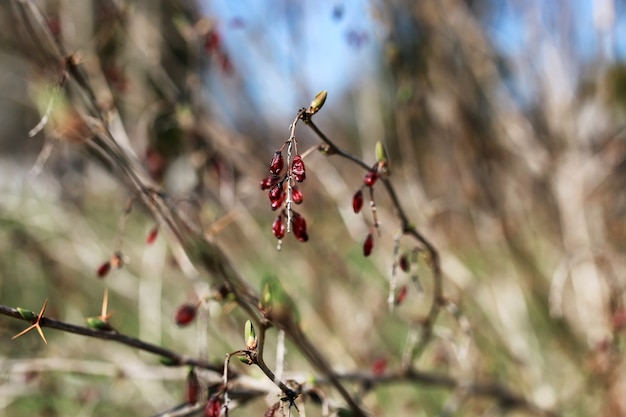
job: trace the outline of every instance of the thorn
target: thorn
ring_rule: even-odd
[[[39,334],[43,340],[45,344],[48,344],[42,329],[39,323],[40,323],[41,318],[42,318],[46,308],[47,307],[48,299],[46,299],[35,322],[30,326],[21,332],[11,338],[13,340],[27,333],[31,330],[35,328],[36,328]]]

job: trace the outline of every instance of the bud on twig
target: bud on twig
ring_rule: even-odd
[[[389,157],[388,159],[388,154],[384,145],[381,141],[377,141],[375,151],[377,161],[378,165],[378,171],[384,176],[389,175],[391,171],[390,166]]]
[[[257,343],[258,343],[255,331],[251,321],[247,320],[245,324],[245,338],[244,338],[246,346],[246,349],[251,350],[255,350],[257,347]]]
[[[315,97],[311,103],[309,108],[307,112],[310,116],[318,112],[323,106],[327,97],[327,91],[323,91],[319,92]]]

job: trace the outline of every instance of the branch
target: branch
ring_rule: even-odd
[[[395,189],[388,177],[381,176],[381,180],[390,198],[396,214],[400,220],[403,235],[408,235],[414,238],[426,249],[431,265],[434,285],[431,306],[425,320],[421,322],[423,329],[421,337],[410,350],[410,361],[405,365],[409,367],[414,358],[420,354],[433,337],[432,327],[438,316],[441,308],[446,303],[443,294],[441,265],[439,253],[435,247],[416,227],[410,220],[400,202]],[[302,110],[299,115],[306,125],[312,129],[325,144],[319,148],[328,155],[337,155],[354,163],[367,171],[371,170],[371,165],[338,147],[332,140],[319,129],[312,119],[312,114]]]
[[[223,373],[223,366],[210,363],[179,354],[175,352],[165,348],[145,342],[139,339],[122,334],[114,330],[105,331],[77,325],[46,317],[41,317],[40,326],[89,337],[117,342],[147,352],[157,355],[170,361],[172,366],[182,366],[187,365],[209,370],[219,373]],[[22,317],[17,309],[4,305],[0,305],[0,314],[25,321],[29,321]],[[239,376],[238,372],[229,369],[229,374],[235,377]]]

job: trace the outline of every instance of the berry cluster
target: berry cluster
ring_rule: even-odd
[[[262,190],[269,190],[268,195],[273,211],[281,210],[272,225],[272,232],[279,241],[279,245],[286,232],[292,231],[295,237],[301,242],[308,241],[307,227],[305,218],[292,208],[292,204],[300,205],[303,201],[303,194],[297,184],[303,182],[306,178],[306,169],[302,157],[297,151],[297,145],[294,136],[275,152],[269,165],[270,175],[261,180],[260,185]],[[284,148],[287,147],[287,159],[286,164],[283,155]],[[291,153],[292,147],[295,151],[295,155],[291,160]]]
[[[364,178],[361,186],[353,196],[352,203],[353,210],[355,213],[359,213],[363,206],[364,201],[363,192],[364,188],[368,188],[370,193],[370,206],[372,210],[374,223],[367,235],[363,245],[363,253],[366,257],[371,254],[374,244],[374,238],[373,231],[378,228],[378,223],[374,201],[373,196],[373,187],[379,178],[378,169],[378,162],[374,167],[368,170]]]

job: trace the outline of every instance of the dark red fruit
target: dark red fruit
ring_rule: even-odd
[[[221,42],[220,36],[218,32],[216,30],[212,29],[206,34],[204,48],[205,46],[206,51],[210,53],[214,52],[220,48]]]
[[[398,305],[402,304],[405,301],[407,294],[408,289],[406,285],[403,285],[398,291],[395,298],[395,304]]]
[[[154,243],[158,235],[158,227],[156,226],[151,229],[146,238],[146,244],[150,245]]]
[[[380,357],[376,359],[375,359],[371,366],[371,371],[373,375],[378,376],[382,375],[386,370],[387,368],[388,362],[386,358],[384,357]]]
[[[399,259],[399,265],[402,271],[405,272],[409,272],[410,268],[410,264],[407,255],[402,255]]]
[[[292,173],[294,177],[297,182],[301,182],[305,180],[306,176],[305,166],[301,156],[300,155],[296,155],[293,160],[292,163]]]
[[[200,384],[196,374],[192,368],[187,375],[185,394],[185,399],[188,404],[195,404],[197,401],[198,395],[200,391]]]
[[[277,414],[276,413],[280,407],[281,403],[280,402],[276,402],[264,413],[264,417],[273,417]]]
[[[369,233],[366,238],[363,247],[363,253],[365,257],[369,256],[371,253],[373,248],[374,242],[373,236],[372,233]]]
[[[260,185],[261,190],[265,190],[269,189],[278,183],[280,179],[280,177],[276,175],[271,175],[261,180]]]
[[[100,265],[100,266],[97,270],[97,274],[99,278],[104,278],[109,272],[111,268],[111,265],[109,261],[108,261]]]
[[[194,319],[196,315],[197,310],[196,305],[190,303],[186,303],[181,305],[176,312],[175,317],[175,321],[178,326],[185,326],[191,323]]]
[[[374,169],[370,169],[365,176],[364,180],[364,184],[369,187],[372,187],[376,182],[378,178],[378,174],[376,170]]]
[[[363,204],[363,193],[361,189],[359,189],[354,195],[353,197],[352,206],[355,213],[359,213],[362,208]]]
[[[296,204],[301,204],[303,201],[303,196],[302,192],[297,186],[293,186],[292,189],[292,201]]]
[[[281,152],[280,151],[276,151],[274,155],[270,164],[269,170],[271,174],[276,175],[280,173],[284,166],[284,160]]]
[[[272,231],[274,235],[277,239],[281,239],[284,237],[286,228],[285,223],[283,219],[282,213],[276,217],[276,218],[273,223],[272,227]]]
[[[268,195],[271,202],[271,206],[272,210],[275,210],[281,206],[284,200],[284,195],[283,184],[277,184],[271,188]]]
[[[214,395],[208,401],[205,407],[204,412],[204,417],[219,417],[221,413],[222,405],[222,401],[218,396]]]
[[[308,241],[307,227],[305,218],[298,213],[294,211],[292,213],[292,218],[291,222],[292,228],[294,235],[300,242],[304,242]]]

